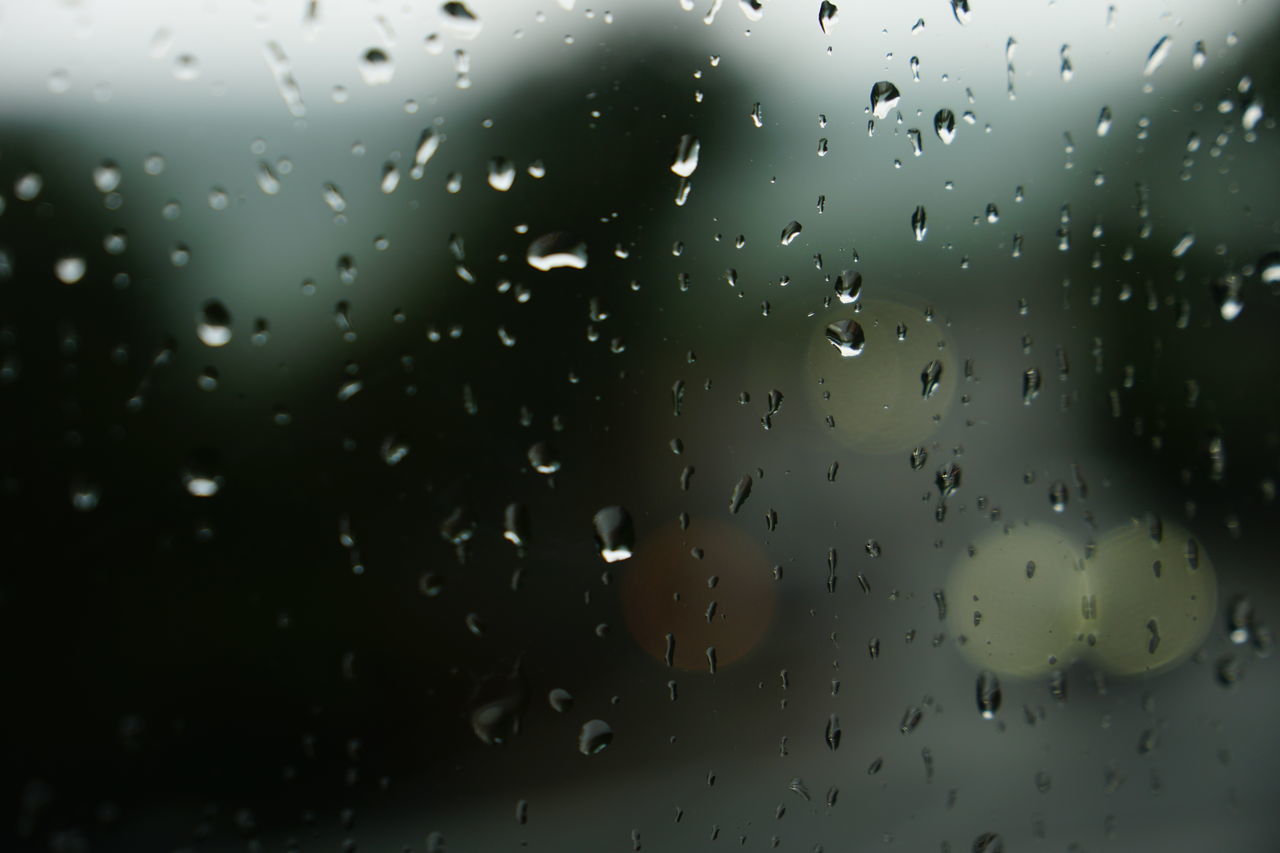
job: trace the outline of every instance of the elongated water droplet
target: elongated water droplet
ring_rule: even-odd
[[[956,122],[954,113],[950,109],[942,108],[936,113],[934,119],[934,125],[935,131],[939,139],[945,144],[949,145],[954,141],[956,134]]]
[[[1105,106],[1101,110],[1096,125],[1096,133],[1098,137],[1103,137],[1108,134],[1112,124],[1112,114],[1109,107]]]
[[[1064,512],[1067,506],[1069,497],[1068,488],[1064,481],[1058,480],[1051,485],[1049,491],[1049,499],[1052,510],[1059,513]]]
[[[938,360],[930,360],[922,370],[920,377],[922,385],[922,397],[929,400],[936,395],[940,389],[940,381],[943,370],[942,363]]]
[[[1203,68],[1207,60],[1207,55],[1204,41],[1197,41],[1195,44],[1192,57],[1192,67],[1196,70]]]
[[[920,707],[912,705],[908,707],[904,713],[900,725],[900,731],[904,734],[908,734],[912,732],[917,728],[921,721],[923,712]]]
[[[1211,293],[1223,320],[1231,321],[1238,317],[1244,306],[1241,294],[1243,279],[1236,274],[1230,273],[1216,279],[1211,286]]]
[[[794,240],[802,231],[803,226],[797,221],[793,220],[782,230],[780,240],[782,246],[789,246]]]
[[[629,559],[632,555],[635,544],[635,532],[631,517],[625,508],[616,505],[603,508],[593,516],[593,525],[596,544],[603,561],[611,563]]]
[[[960,25],[965,25],[969,23],[971,19],[971,12],[969,0],[951,0],[951,7],[955,18]]]
[[[973,843],[972,848],[972,853],[1004,853],[1004,845],[1001,837],[998,833],[987,832],[978,836]]]
[[[1042,384],[1042,375],[1038,368],[1033,367],[1025,370],[1022,379],[1022,398],[1024,405],[1030,405],[1032,401],[1038,397]]]
[[[913,233],[917,242],[923,241],[927,233],[927,212],[924,206],[921,205],[916,207],[911,217],[911,225]]]
[[[818,14],[818,20],[821,31],[825,34],[829,34],[832,28],[838,21],[838,7],[827,0],[822,0]]]
[[[529,533],[529,515],[527,507],[522,504],[514,502],[505,507],[503,519],[503,537],[518,548],[522,548],[527,544]]]
[[[700,142],[696,137],[686,134],[681,136],[676,148],[670,170],[677,175],[687,178],[693,174],[698,165],[700,149]]]
[[[824,738],[829,749],[833,751],[838,749],[841,741],[842,733],[838,716],[832,712],[825,727]]]
[[[1144,76],[1151,77],[1160,67],[1169,55],[1172,45],[1171,36],[1164,35],[1155,43],[1148,56],[1143,71]]]
[[[900,103],[900,92],[894,84],[888,81],[879,81],[873,85],[870,96],[870,103],[872,114],[878,119],[886,119],[890,113]]]
[[[749,475],[743,475],[735,484],[731,492],[729,500],[729,511],[734,514],[738,512],[743,504],[750,495],[753,484],[753,478]]]
[[[338,188],[333,183],[325,183],[322,188],[322,196],[325,202],[332,211],[336,213],[340,213],[346,209],[346,202],[344,197]]]
[[[859,356],[863,351],[865,346],[865,334],[860,324],[852,319],[844,319],[829,324],[826,328],[826,338],[839,352],[841,356],[846,358]]]
[[[1183,257],[1192,247],[1195,244],[1196,238],[1194,233],[1188,232],[1182,235],[1171,251],[1171,256],[1175,258]]]
[[[996,675],[989,671],[984,671],[977,677],[976,688],[976,697],[978,709],[983,719],[994,719],[1000,707],[1002,699],[1002,693],[1000,684]]]
[[[566,232],[552,232],[533,239],[528,248],[526,258],[529,265],[541,271],[547,271],[557,268],[585,269],[588,262],[587,244],[576,236]]]

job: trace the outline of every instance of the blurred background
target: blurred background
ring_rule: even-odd
[[[519,850],[1274,850],[1279,743],[1272,620],[1280,608],[1275,495],[1280,446],[1280,209],[1275,128],[1277,3],[932,1],[918,4],[662,0],[586,8],[579,2],[68,2],[0,4],[0,496],[6,542],[0,609],[9,655],[2,848],[24,851]]]

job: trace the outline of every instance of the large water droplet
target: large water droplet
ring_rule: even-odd
[[[121,169],[114,161],[106,160],[93,169],[93,182],[96,189],[102,193],[110,193],[117,189],[122,179]]]
[[[911,217],[911,224],[913,233],[917,242],[923,241],[927,233],[927,211],[923,205],[919,205],[915,209]]]
[[[210,347],[220,347],[226,345],[232,337],[230,326],[231,319],[229,313],[223,304],[216,300],[210,300],[204,306],[201,312],[197,317],[197,335],[201,342]]]
[[[835,292],[840,302],[846,304],[856,302],[860,297],[862,286],[862,276],[860,272],[849,270],[842,270],[835,280]]]
[[[526,259],[530,266],[542,271],[564,267],[583,270],[587,266],[588,258],[586,243],[576,236],[566,232],[552,232],[534,239],[528,247]]]
[[[584,723],[580,731],[578,741],[578,748],[581,753],[588,756],[598,754],[609,746],[613,738],[613,731],[609,724],[602,720],[596,719]]]
[[[69,255],[58,259],[55,263],[54,268],[55,275],[63,284],[70,285],[79,282],[86,273],[86,263],[83,257],[75,255]]]
[[[1165,35],[1158,40],[1151,50],[1146,61],[1143,72],[1144,76],[1150,77],[1158,70],[1167,58],[1171,50],[1172,40],[1170,36]]]
[[[969,0],[951,0],[951,7],[955,18],[960,25],[965,25],[969,23],[971,19],[971,12]]]
[[[686,178],[692,175],[698,166],[700,147],[700,141],[695,137],[687,134],[681,136],[676,149],[670,169],[675,174]]]
[[[512,186],[516,177],[516,168],[514,163],[505,157],[495,157],[489,161],[487,180],[490,186],[497,191],[504,192],[509,190]]]
[[[634,526],[631,517],[625,508],[616,505],[603,508],[594,514],[593,521],[595,541],[602,559],[610,563],[626,560],[632,556],[635,543]]]
[[[530,446],[527,452],[528,461],[535,471],[542,474],[552,474],[560,470],[561,462],[557,450],[547,442],[541,441]]]
[[[451,1],[443,4],[440,10],[445,26],[452,34],[465,39],[473,39],[479,34],[482,28],[482,22],[464,3]]]
[[[936,113],[934,119],[934,126],[936,134],[943,143],[948,145],[952,143],[956,135],[956,123],[954,113],[949,109],[943,108]]]
[[[881,81],[874,84],[871,91],[870,100],[871,109],[874,116],[879,119],[885,119],[900,102],[900,92],[893,83],[886,81]]]
[[[838,21],[838,7],[827,0],[822,0],[818,14],[818,21],[821,31],[825,34],[829,34],[832,28]]]
[[[358,63],[358,69],[364,83],[371,86],[387,84],[393,79],[395,67],[391,57],[383,49],[374,47],[369,49],[362,54]]]
[[[844,319],[832,323],[827,326],[825,332],[827,340],[837,349],[842,357],[856,357],[863,352],[865,345],[865,334],[860,324],[852,319]]]
[[[1211,293],[1222,318],[1227,321],[1231,321],[1238,317],[1243,309],[1244,305],[1241,295],[1243,281],[1240,276],[1228,273],[1216,279],[1211,286]]]
[[[803,226],[797,221],[793,220],[785,227],[781,233],[780,241],[782,246],[787,246],[791,244],[798,235],[802,232]]]

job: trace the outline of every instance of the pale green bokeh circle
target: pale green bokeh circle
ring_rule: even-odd
[[[1195,652],[1208,636],[1217,606],[1217,583],[1214,569],[1204,549],[1185,529],[1165,521],[1158,539],[1152,535],[1150,522],[1135,520],[1101,535],[1092,556],[1086,561],[1088,592],[1096,603],[1096,618],[1084,621],[1082,630],[1096,638],[1089,655],[1097,664],[1116,675],[1152,673],[1172,668]],[[1187,555],[1190,541],[1198,555],[1194,569]]]
[[[995,530],[981,537],[954,563],[945,589],[949,627],[963,655],[977,667],[1005,675],[1030,677],[1065,667],[1080,656],[1079,627],[1081,616],[1081,600],[1086,587],[1082,550],[1067,534],[1048,524],[1032,522]],[[975,612],[982,616],[975,626]],[[1028,564],[1035,564],[1029,577]]]
[[[961,373],[961,364],[940,319],[926,320],[924,307],[882,300],[866,300],[855,314],[855,304],[835,305],[815,317],[806,358],[807,392],[819,418],[834,417],[835,428],[829,432],[861,453],[888,453],[922,445],[935,431],[952,404]],[[861,355],[845,358],[825,337],[828,324],[847,319],[857,320],[866,339]],[[923,393],[922,373],[931,361],[937,361],[942,369],[937,379],[937,390],[927,399]],[[899,340],[898,325],[906,326],[905,339]],[[830,399],[823,399],[823,391],[830,392]]]

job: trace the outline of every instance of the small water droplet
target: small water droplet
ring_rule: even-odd
[[[1002,699],[1002,693],[1000,684],[996,675],[989,671],[983,671],[978,677],[976,684],[976,696],[977,704],[981,717],[988,720],[994,719],[1000,707]]]
[[[797,221],[793,220],[782,230],[780,240],[782,246],[789,246],[802,231],[803,226]]]
[[[541,474],[552,474],[560,470],[561,462],[557,451],[548,442],[540,441],[530,446],[527,452],[527,459],[535,471]]]
[[[911,217],[911,225],[913,233],[917,242],[923,241],[927,233],[927,211],[923,205],[919,205],[915,209]]]

